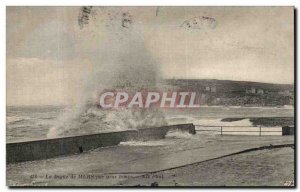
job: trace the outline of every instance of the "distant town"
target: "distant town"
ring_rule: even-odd
[[[184,90],[191,90],[203,95],[201,95],[201,104],[204,105],[246,106],[277,106],[294,105],[294,85],[290,84],[275,84],[267,83],[251,82],[241,81],[219,80],[210,80],[202,79],[204,80],[192,79],[167,79],[166,82],[167,85],[172,87]]]

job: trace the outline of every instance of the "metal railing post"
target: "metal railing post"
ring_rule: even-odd
[[[221,135],[222,137],[223,130],[222,129],[222,125],[221,127]]]
[[[261,126],[259,127],[260,129],[259,136],[261,136]]]

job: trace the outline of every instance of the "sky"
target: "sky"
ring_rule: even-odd
[[[131,7],[93,7],[87,24],[80,26],[78,20],[82,14],[81,7],[7,7],[6,37],[7,67],[7,105],[55,105],[68,104],[76,102],[75,98],[85,90],[83,86],[95,70],[104,70],[111,67],[105,63],[115,62],[113,70],[128,64],[136,62],[149,63],[142,58],[134,56],[125,63],[119,53],[141,54],[137,51],[124,51],[119,49],[133,49],[130,42],[138,41],[143,43],[143,52],[147,52],[157,64],[161,78],[181,78],[233,80],[293,84],[294,76],[294,7]]]

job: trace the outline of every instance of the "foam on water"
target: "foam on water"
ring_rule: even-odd
[[[189,138],[189,139],[193,137],[193,135],[188,132],[179,130],[171,130],[167,132],[166,137],[167,138]]]
[[[125,146],[162,146],[167,145],[167,142],[163,140],[158,140],[156,141],[132,141],[122,142],[118,145]]]
[[[236,121],[226,122],[222,121],[221,122],[222,118],[217,118],[219,119],[195,119],[193,120],[193,124],[198,125],[216,126],[253,126],[253,124],[250,120],[249,118],[244,119]]]
[[[28,117],[14,116],[7,116],[6,119],[6,123],[8,124],[18,122],[29,119]]]

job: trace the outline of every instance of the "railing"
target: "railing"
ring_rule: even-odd
[[[216,132],[221,134],[219,135],[260,135],[258,136],[267,135],[282,135],[282,128],[280,127],[266,127],[258,126],[260,127],[254,126],[222,126],[202,125],[195,125],[196,131],[197,132]],[[200,127],[204,128],[206,129],[197,129]]]

